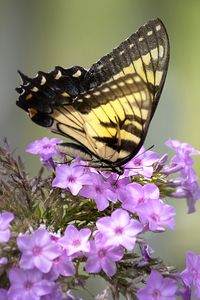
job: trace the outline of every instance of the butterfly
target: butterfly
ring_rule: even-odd
[[[149,21],[118,46],[91,66],[89,71],[77,65],[67,69],[57,66],[49,73],[39,71],[35,78],[30,78],[19,71],[22,81],[21,87],[16,89],[20,95],[16,104],[27,112],[32,121],[39,125],[49,128],[52,132],[62,135],[70,140],[57,146],[60,151],[66,155],[67,159],[72,159],[78,156],[92,166],[120,172],[122,165],[126,163],[137,154],[143,144],[162,91],[167,72],[169,60],[169,40],[165,26],[159,18]]]

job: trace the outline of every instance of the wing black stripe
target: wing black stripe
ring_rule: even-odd
[[[108,65],[108,70],[110,73],[110,75],[113,81],[113,83],[115,83],[120,91],[121,91],[122,97],[125,98],[130,107],[131,111],[132,110],[132,106],[129,105],[131,104],[129,104],[127,96],[124,94],[123,90],[118,84],[116,80],[115,80],[111,70],[109,66]],[[119,97],[117,97],[117,100],[118,102],[121,106],[124,112],[124,115],[126,115],[126,113],[124,109],[124,107],[119,100]],[[116,64],[115,60],[113,60],[113,65],[115,66]],[[122,71],[121,68],[120,70],[116,75]],[[113,52],[112,53],[113,55]]]

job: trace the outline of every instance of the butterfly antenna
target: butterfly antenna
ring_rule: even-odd
[[[155,145],[154,145],[150,146],[150,147],[146,149],[142,152],[135,156],[133,159],[136,159],[148,151],[152,149]],[[123,168],[128,170],[131,169],[140,169],[140,167],[136,168],[130,168],[127,167]]]
[[[155,145],[154,145],[150,146],[150,147],[146,149],[142,152],[135,156],[134,159],[140,157],[140,155],[142,155],[153,148]]]

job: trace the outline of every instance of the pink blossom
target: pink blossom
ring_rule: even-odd
[[[77,195],[81,189],[85,184],[91,183],[91,179],[89,175],[84,173],[84,167],[80,166],[80,164],[78,163],[74,163],[70,165],[65,164],[61,165],[56,168],[56,176],[53,181],[52,184],[53,188],[54,187],[64,188],[62,189],[70,188],[69,189],[73,195]]]
[[[61,253],[60,247],[55,243],[57,242],[52,241],[49,233],[47,230],[39,228],[30,235],[26,234],[18,237],[17,242],[19,248],[22,254],[20,261],[20,267],[27,269],[31,269],[35,267],[41,271],[41,272],[45,273],[49,272],[53,264],[53,260],[57,258]]]
[[[164,278],[158,271],[154,270],[152,270],[145,287],[140,289],[137,293],[137,296],[139,300],[176,300],[176,295],[177,285],[175,280],[168,278]]]
[[[10,231],[9,226],[10,222],[14,219],[14,215],[10,212],[1,212],[0,215],[0,241],[1,243],[6,242],[10,239]]]
[[[46,161],[53,157],[55,154],[59,153],[57,148],[56,145],[63,142],[62,141],[62,140],[55,138],[50,139],[46,137],[45,137],[40,140],[37,140],[29,144],[26,150],[28,152],[32,154],[36,154],[39,155],[42,160]]]
[[[137,220],[133,219],[131,219],[127,211],[126,211],[122,209],[118,209],[114,211],[110,217],[103,217],[96,222],[96,225],[100,233],[102,233],[102,234],[106,241],[105,242],[105,246],[110,245],[114,246],[118,246],[120,245],[124,247],[129,250],[133,249],[135,245],[136,239],[137,234],[141,232],[143,230],[143,226]]]
[[[2,288],[0,288],[0,300],[8,300],[7,294],[7,290]]]
[[[108,184],[103,176],[99,174],[91,172],[91,179],[90,184],[85,186],[80,190],[79,194],[85,197],[90,198],[95,200],[97,207],[99,211],[102,211],[109,206],[109,200],[111,201],[113,198],[113,193],[110,189],[110,185]]]
[[[50,293],[52,289],[52,283],[42,278],[43,274],[39,271],[35,269],[29,270],[24,270],[17,268],[12,268],[9,273],[9,277],[11,285],[8,291],[8,299],[11,300],[40,300],[40,296],[46,295]]]
[[[58,243],[65,249],[68,256],[75,254],[81,251],[85,252],[89,252],[90,250],[90,244],[88,240],[91,234],[91,231],[87,228],[80,229],[80,231],[73,225],[68,225],[65,231],[64,236],[58,240]]]
[[[190,251],[187,253],[186,262],[186,268],[181,274],[181,276],[186,286],[190,287],[194,286],[195,290],[195,295],[196,293],[197,297],[200,297],[200,255],[197,254]]]
[[[124,176],[132,176],[140,174],[148,178],[152,176],[153,172],[153,164],[159,160],[159,158],[158,154],[154,152],[149,150],[145,150],[144,147],[141,147],[140,151],[138,152],[136,156],[132,158],[129,162],[124,165],[125,171],[123,175]]]
[[[47,273],[45,278],[51,280],[55,280],[61,275],[66,277],[67,276],[73,276],[75,273],[75,268],[72,262],[70,257],[67,255],[65,250],[64,250],[61,255],[53,260],[53,264],[51,269],[49,273]]]
[[[115,262],[120,260],[123,256],[124,252],[123,253],[123,248],[120,246],[116,247],[110,246],[105,246],[104,241],[102,238],[101,234],[97,234],[94,241],[90,241],[90,252],[86,253],[86,255],[88,258],[86,262],[86,266],[85,267],[87,272],[92,273],[97,273],[101,271],[101,269],[109,276],[113,276],[116,272],[116,266]]]
[[[122,201],[122,207],[127,210],[128,210],[133,213],[137,213],[137,209],[141,206],[148,202],[151,199],[159,199],[159,191],[158,187],[154,184],[152,184],[150,183],[143,186],[138,183],[133,182],[133,183],[128,184],[125,189],[126,194],[126,198]]]
[[[166,204],[161,200],[160,200],[151,199],[143,205],[138,208],[137,210],[141,223],[148,225],[148,228],[153,231],[164,231],[166,228],[173,229],[175,228],[175,222],[174,217],[176,213],[174,207],[171,206]]]
[[[107,179],[107,181],[109,184],[109,188],[113,193],[113,197],[111,193],[110,201],[115,202],[118,200],[122,202],[125,199],[126,195],[126,187],[130,182],[130,181],[128,177],[119,177],[119,175],[115,173],[111,173]]]

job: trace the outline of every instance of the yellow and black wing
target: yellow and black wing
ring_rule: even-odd
[[[167,33],[163,24],[158,18],[148,22],[110,53],[102,58],[87,71],[79,66],[68,69],[57,67],[50,73],[39,72],[37,78],[31,79],[21,73],[23,84],[19,90],[20,96],[17,104],[29,113],[32,120],[40,125],[48,127],[54,132],[68,137],[77,143],[66,143],[58,147],[71,158],[79,155],[92,163],[101,163],[114,168],[127,162],[138,152],[144,141],[149,126],[161,94],[167,71],[169,59],[169,43]]]

